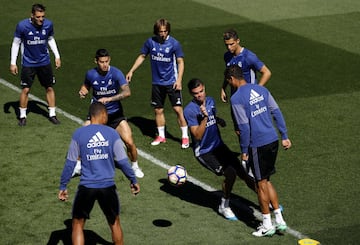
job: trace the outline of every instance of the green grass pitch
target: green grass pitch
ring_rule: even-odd
[[[358,74],[360,59],[360,34],[358,30],[360,19],[360,3],[354,0],[304,1],[282,0],[276,1],[184,0],[172,1],[113,1],[97,2],[88,0],[74,1],[42,1],[47,8],[46,16],[54,22],[56,39],[62,58],[62,68],[56,72],[57,83],[55,87],[58,108],[82,120],[86,116],[89,100],[79,100],[77,93],[86,71],[94,66],[93,57],[97,48],[107,48],[112,56],[112,64],[126,73],[132,64],[146,38],[152,35],[152,25],[157,18],[166,17],[172,24],[172,35],[180,41],[185,53],[184,87],[189,79],[197,76],[206,83],[207,94],[215,98],[220,116],[230,123],[229,105],[221,103],[219,98],[224,66],[222,58],[225,49],[222,39],[222,32],[231,26],[239,32],[242,45],[255,52],[271,70],[273,75],[267,85],[279,103],[286,120],[293,148],[286,152],[280,150],[277,165],[277,172],[272,179],[279,193],[280,203],[285,207],[284,216],[292,232],[270,238],[255,238],[251,234],[256,225],[255,215],[259,212],[256,196],[239,180],[234,187],[232,204],[241,221],[228,222],[216,213],[222,180],[202,168],[195,160],[190,149],[181,151],[179,143],[180,131],[177,127],[175,115],[167,103],[166,108],[167,130],[170,136],[168,142],[157,147],[149,146],[155,129],[143,125],[154,125],[152,109],[149,104],[150,94],[150,70],[148,60],[135,72],[131,85],[132,96],[123,103],[141,156],[139,162],[146,176],[140,180],[141,192],[137,197],[131,196],[126,178],[118,170],[116,179],[121,201],[121,219],[126,244],[291,244],[295,245],[300,237],[307,236],[326,244],[358,244],[360,239],[359,226],[360,190],[359,183],[360,80]],[[0,83],[0,103],[3,109],[0,114],[1,149],[0,172],[0,244],[69,244],[70,232],[65,223],[71,216],[71,205],[79,179],[73,179],[69,185],[70,201],[64,203],[57,201],[57,188],[71,134],[80,124],[59,113],[61,125],[55,126],[47,122],[44,91],[36,81],[31,93],[41,100],[31,100],[27,126],[22,128],[17,125],[15,112],[18,105],[19,93]],[[12,2],[0,0],[1,7],[0,32],[0,78],[19,88],[19,78],[9,74],[10,47],[15,26],[19,20],[29,17],[32,2],[21,0]],[[110,231],[99,208],[96,204],[91,218],[86,224],[86,237],[95,244],[104,244],[111,241]],[[170,165],[181,164],[186,167],[189,175],[205,185],[200,186],[190,181],[178,189],[166,182],[166,169],[161,167],[161,162]],[[224,140],[234,152],[239,152],[238,143],[231,126],[221,129]],[[184,89],[184,99],[187,103],[191,98]],[[148,157],[149,153],[156,161]]]

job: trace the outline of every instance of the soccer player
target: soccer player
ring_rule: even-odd
[[[84,82],[79,91],[80,98],[85,98],[91,88],[92,88],[92,102],[97,101],[103,103],[106,107],[109,115],[109,119],[107,125],[113,128],[117,131],[127,147],[128,154],[131,161],[133,170],[138,178],[142,178],[144,175],[138,164],[138,152],[132,136],[132,131],[124,115],[123,109],[121,101],[131,95],[131,91],[123,73],[117,68],[110,65],[111,58],[109,52],[105,49],[97,49],[95,56],[96,67],[87,71]],[[85,124],[89,124],[90,119],[89,117]]]
[[[236,31],[231,28],[223,33],[223,37],[224,43],[228,51],[224,53],[224,60],[226,67],[233,65],[237,65],[242,68],[244,78],[246,82],[263,86],[267,83],[271,76],[271,72],[268,68],[257,56],[257,55],[248,49],[240,45],[240,39]],[[227,102],[227,95],[225,90],[227,86],[228,82],[224,80],[221,92],[221,98],[223,102]],[[257,72],[261,73],[261,77],[258,82],[257,76]],[[234,89],[231,89],[231,96],[234,91]]]
[[[182,79],[184,71],[184,55],[180,43],[170,35],[170,23],[165,19],[158,19],[154,25],[154,36],[146,40],[141,50],[141,54],[137,58],[126,76],[127,81],[130,82],[132,78],[134,71],[141,65],[148,55],[150,56],[151,69],[152,73],[152,93],[151,104],[154,108],[156,125],[157,125],[158,134],[156,138],[152,141],[151,145],[158,145],[166,142],[165,131],[165,126],[164,103],[167,95],[169,98],[173,109],[177,116],[177,120],[182,133],[182,139],[181,146],[184,150],[189,147],[188,128],[183,115],[182,100],[182,96],[181,92],[182,88]]]
[[[233,65],[238,65],[242,69],[245,81],[249,83],[256,84],[256,83],[262,86],[264,86],[271,77],[271,72],[263,62],[251,51],[240,45],[240,39],[236,31],[231,28],[223,33],[223,37],[224,43],[228,51],[224,55],[224,60],[226,67]],[[221,100],[225,103],[229,100],[226,93],[226,89],[228,82],[224,80],[221,90]],[[239,135],[236,123],[234,123],[234,118],[231,110],[231,115],[233,120],[235,133]],[[259,82],[257,78],[257,73],[261,73],[261,77]],[[235,91],[235,89],[231,87],[230,97]]]
[[[283,231],[287,229],[287,225],[283,218],[279,204],[278,195],[275,188],[270,181],[270,177],[275,173],[275,165],[279,143],[278,134],[273,124],[273,120],[281,136],[281,142],[285,151],[291,147],[291,140],[288,138],[286,125],[280,109],[276,102],[268,90],[263,86],[247,83],[243,76],[241,68],[237,65],[231,65],[224,71],[224,76],[231,86],[237,89],[230,99],[235,120],[238,126],[241,137],[240,138],[241,157],[243,161],[247,161],[252,171],[256,183],[258,199],[262,215],[263,221],[256,231],[251,234],[258,237],[267,236],[271,236],[277,231]],[[275,227],[273,227],[269,205],[271,203],[274,209],[275,219]]]
[[[97,199],[110,227],[114,244],[123,244],[123,234],[119,218],[120,206],[114,178],[115,176],[115,167],[120,169],[130,181],[130,187],[133,194],[139,194],[140,188],[135,175],[129,163],[123,147],[123,143],[118,134],[115,130],[104,125],[108,119],[107,111],[104,105],[98,101],[90,105],[91,124],[77,129],[74,133],[69,147],[65,163],[61,177],[58,198],[59,200],[64,201],[68,200],[68,192],[66,188],[78,158],[81,158],[82,170],[79,186],[73,203],[72,216],[72,244],[84,244],[84,235],[83,231],[86,220],[90,218],[90,213]]]
[[[254,190],[254,181],[247,175],[242,167],[241,168],[240,162],[235,153],[230,150],[224,143],[221,137],[217,123],[221,126],[225,126],[225,122],[221,119],[217,117],[215,103],[214,99],[206,96],[205,87],[201,80],[195,78],[189,81],[188,85],[189,93],[193,96],[193,100],[184,108],[184,115],[189,127],[190,133],[192,139],[194,154],[199,163],[218,176],[224,176],[225,178],[222,185],[223,195],[221,202],[218,208],[219,213],[229,220],[237,220],[237,218],[229,206],[229,202],[232,189],[237,176],[246,181],[247,185]]]
[[[31,17],[28,19],[24,19],[17,24],[11,48],[11,53],[10,72],[14,75],[18,75],[18,68],[16,63],[20,45],[22,58],[21,62],[22,66],[21,75],[21,84],[22,90],[20,96],[19,108],[20,112],[18,126],[26,126],[26,116],[28,101],[28,95],[36,75],[46,91],[46,98],[48,103],[49,115],[49,120],[54,124],[59,124],[60,122],[56,116],[55,93],[53,87],[55,80],[50,61],[50,56],[48,50],[48,44],[54,54],[55,58],[55,65],[56,69],[60,68],[61,64],[60,56],[54,36],[53,23],[49,20],[45,18],[45,7],[41,4],[33,4],[31,12]]]

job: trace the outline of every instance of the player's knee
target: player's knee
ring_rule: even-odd
[[[45,89],[47,93],[53,93],[54,91],[53,87],[49,86],[50,87],[46,87]]]
[[[23,87],[21,93],[27,95],[28,95],[30,91],[30,87]]]

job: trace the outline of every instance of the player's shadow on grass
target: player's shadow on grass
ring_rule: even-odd
[[[46,104],[42,102],[31,100],[29,100],[28,105],[27,114],[32,113],[38,114],[43,116],[46,118],[48,118],[47,104]],[[11,102],[8,102],[3,105],[4,113],[10,114],[11,113],[10,108],[13,108],[16,118],[19,119],[20,114],[19,105],[19,101],[15,101]],[[44,106],[47,109],[43,109]]]
[[[64,223],[66,227],[65,229],[53,231],[51,234],[48,242],[47,245],[58,245],[61,240],[64,245],[72,245],[71,235],[72,233],[72,219],[68,219],[64,221]],[[110,242],[109,242],[104,239],[93,231],[89,230],[84,230],[85,242],[86,245],[95,245],[97,244],[110,245],[114,243]]]
[[[132,123],[133,124],[140,129],[141,133],[145,136],[150,136],[148,137],[154,138],[156,137],[157,129],[156,131],[157,127],[155,121],[155,120],[136,116],[138,117],[134,117],[128,118],[128,122]],[[168,141],[170,139],[177,142],[181,142],[181,139],[173,136],[170,132],[166,131],[166,137]]]
[[[184,185],[177,187],[170,184],[167,179],[161,179],[159,180],[163,185],[159,188],[163,191],[179,198],[182,200],[198,205],[205,207],[210,208],[215,212],[218,213],[218,208],[222,195],[222,191],[215,191],[213,192],[204,190],[204,189],[197,185],[196,185],[189,181],[187,181]],[[252,202],[237,195],[232,194],[231,198],[230,205],[233,211],[236,215],[240,221],[244,222],[246,225],[255,229],[258,226],[259,222],[254,216],[252,207],[258,208],[258,205]]]

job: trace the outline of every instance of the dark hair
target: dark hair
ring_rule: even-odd
[[[99,115],[103,112],[107,112],[105,105],[99,102],[95,102],[90,105],[89,110],[90,117],[95,117]]]
[[[99,49],[96,51],[95,58],[97,60],[101,57],[106,57],[110,56],[109,52],[105,49]]]
[[[170,22],[169,22],[165,19],[161,18],[156,21],[154,25],[153,30],[154,35],[158,35],[159,33],[160,28],[161,26],[165,26],[168,33],[169,35],[170,33],[171,27]]]
[[[243,73],[241,68],[237,65],[231,65],[225,69],[224,74],[224,78],[226,81],[230,79],[233,77],[240,80],[243,79]]]
[[[189,92],[191,93],[192,90],[202,85],[204,85],[204,84],[201,80],[197,78],[194,78],[190,80],[187,85],[188,87]]]
[[[45,12],[46,8],[44,5],[37,3],[35,4],[33,4],[32,7],[32,14],[35,14],[35,12]]]
[[[223,37],[224,41],[227,40],[233,39],[235,40],[239,39],[237,32],[233,29],[229,29],[227,30],[223,33]]]

